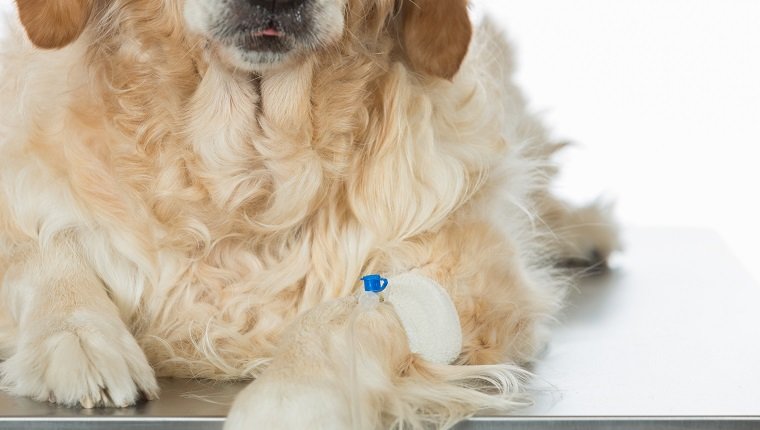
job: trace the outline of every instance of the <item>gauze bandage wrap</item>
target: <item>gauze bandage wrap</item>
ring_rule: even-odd
[[[431,362],[439,364],[449,364],[455,361],[461,352],[462,346],[462,334],[460,322],[454,305],[448,293],[437,283],[431,279],[420,275],[409,273],[391,278],[383,294],[386,302],[392,304],[407,334],[411,351]]]

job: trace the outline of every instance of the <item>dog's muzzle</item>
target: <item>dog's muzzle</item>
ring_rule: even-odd
[[[221,53],[221,57],[240,69],[252,71],[261,70],[288,63],[291,58],[304,58],[310,54],[340,39],[344,28],[346,0],[186,0],[184,13],[189,28],[209,40],[209,45]]]

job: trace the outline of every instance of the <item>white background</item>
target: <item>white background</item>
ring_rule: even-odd
[[[537,112],[541,112],[557,138],[578,142],[577,148],[564,155],[565,170],[558,184],[558,192],[578,202],[586,201],[601,193],[617,202],[617,217],[626,225],[700,227],[717,230],[752,273],[760,280],[760,227],[760,206],[758,202],[760,177],[760,0],[474,0],[476,6],[486,9],[502,24],[515,44],[519,67],[517,77]],[[0,10],[11,7],[11,0],[0,0]]]
[[[699,227],[717,230],[756,278],[760,280],[760,203],[760,0],[474,0],[503,25],[517,49],[518,79],[536,111],[541,112],[558,138],[577,142],[578,146],[563,157],[566,168],[558,184],[560,193],[580,202],[590,199],[600,192],[617,201],[617,216],[625,225]]]

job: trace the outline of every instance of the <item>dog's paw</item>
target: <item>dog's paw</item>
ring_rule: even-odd
[[[375,428],[367,425],[352,425],[352,405],[358,405],[357,393],[347,388],[347,380],[351,378],[350,357],[353,353],[347,342],[347,329],[350,316],[358,303],[355,297],[348,297],[320,304],[297,320],[287,329],[280,342],[279,350],[266,370],[252,383],[238,395],[232,407],[225,426],[225,430],[239,430],[255,428],[278,430],[299,429],[330,430],[350,430],[356,428]],[[356,356],[356,360],[366,361]]]
[[[302,429],[325,430],[350,430],[350,412],[347,407],[348,399],[344,398],[336,387],[325,381],[318,383],[297,383],[289,378],[279,378],[270,375],[259,378],[239,394],[228,416],[224,430],[264,429],[277,430]]]
[[[39,401],[47,401],[68,406],[95,407],[124,407],[135,404],[141,397],[152,399],[157,397],[158,387],[154,374],[143,352],[124,324],[115,317],[95,314],[85,311],[78,311],[64,319],[51,317],[33,323],[33,328],[20,332],[20,343],[15,354],[0,365],[0,375],[3,388],[14,395],[30,397]]]
[[[610,205],[595,203],[588,206],[578,208],[569,213],[562,226],[558,227],[553,233],[560,238],[560,257],[558,265],[567,268],[580,268],[593,271],[604,269],[611,254],[621,248],[618,227],[612,219]]]

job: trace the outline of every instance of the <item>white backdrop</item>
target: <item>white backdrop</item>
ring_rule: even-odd
[[[566,168],[559,182],[559,192],[578,202],[591,199],[600,192],[618,202],[617,215],[625,224],[714,228],[723,236],[755,277],[760,280],[760,208],[759,200],[760,165],[760,0],[474,0],[475,6],[489,11],[505,28],[516,45],[519,68],[517,77],[536,110],[542,112],[557,138],[578,142],[577,148],[564,155]],[[12,0],[0,0],[0,10],[10,8]]]
[[[558,184],[560,193],[580,202],[591,198],[600,191],[617,201],[617,216],[627,225],[702,227],[717,230],[756,277],[760,279],[760,106],[760,0],[475,0],[475,4],[489,11],[505,27],[516,47],[519,68],[517,78],[537,111],[543,112],[556,137],[577,142],[579,147],[565,156],[566,170]]]

